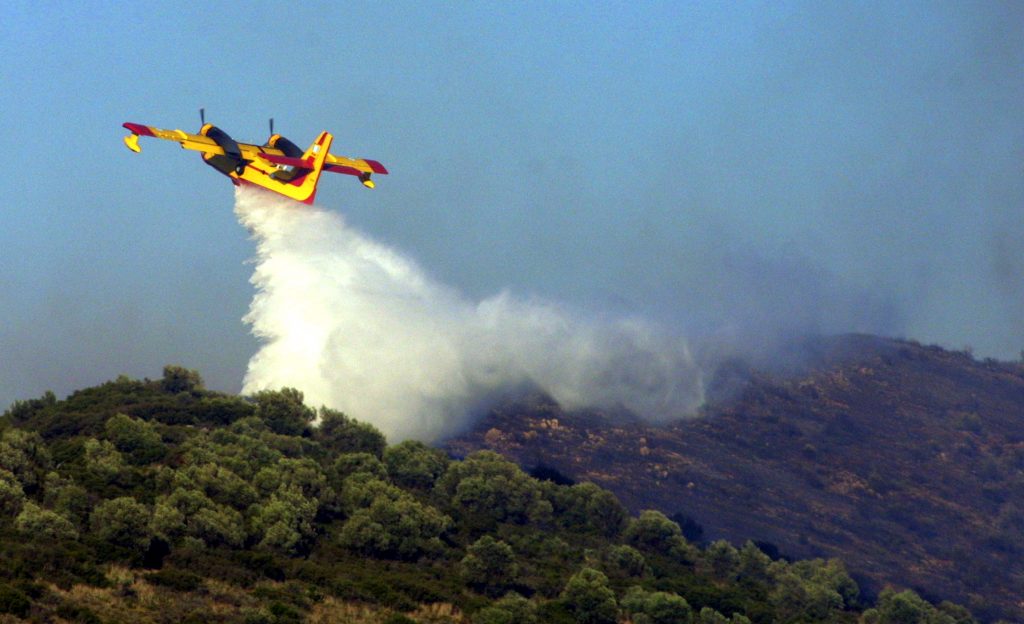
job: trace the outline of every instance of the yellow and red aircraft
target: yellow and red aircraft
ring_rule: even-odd
[[[329,132],[322,132],[307,150],[302,150],[286,138],[273,132],[273,119],[269,120],[271,135],[265,144],[261,146],[237,142],[222,130],[206,122],[201,108],[202,126],[198,134],[189,134],[179,130],[166,130],[134,123],[124,123],[123,127],[131,132],[124,139],[126,146],[134,152],[141,152],[138,142],[140,136],[149,136],[178,142],[182,148],[201,152],[204,162],[230,178],[235,185],[252,184],[278,193],[305,204],[313,204],[320,174],[326,171],[356,176],[366,188],[374,188],[371,174],[388,174],[386,168],[379,162],[367,159],[356,159],[332,155],[329,151],[333,137]]]

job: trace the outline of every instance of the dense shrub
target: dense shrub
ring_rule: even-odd
[[[343,526],[339,536],[339,543],[347,548],[373,556],[385,558],[413,559],[423,555],[439,554],[444,548],[440,538],[451,525],[451,519],[432,507],[422,504],[408,495],[401,495],[395,499],[385,496],[376,497],[369,505],[355,510]]]
[[[471,455],[461,462],[453,464],[438,482],[438,488],[451,502],[469,524],[479,529],[493,528],[499,522],[525,523],[530,522],[543,522],[551,517],[552,505],[543,498],[540,484],[520,470],[515,464],[490,451],[481,451]]]
[[[609,588],[607,576],[596,570],[591,568],[584,568],[569,579],[561,595],[561,600],[580,624],[615,624],[618,619],[618,608],[613,591]]]
[[[428,489],[432,488],[437,479],[445,472],[449,463],[448,458],[442,450],[430,448],[421,442],[409,440],[385,449],[383,455],[384,464],[391,479],[397,485],[408,488]]]
[[[6,613],[14,615],[18,617],[27,617],[31,608],[31,602],[28,596],[17,589],[6,584],[0,584],[0,613]]]
[[[270,430],[276,433],[286,435],[301,435],[308,434],[316,413],[303,402],[303,393],[293,388],[284,388],[278,391],[268,390],[257,392],[253,397],[256,404],[256,416],[264,422]]]
[[[104,501],[96,506],[90,518],[92,530],[98,538],[113,544],[140,550],[148,548],[152,533],[150,527],[150,511],[145,505],[138,503],[133,497],[121,497]]]
[[[117,414],[106,421],[105,426],[106,436],[120,452],[126,455],[132,463],[140,465],[147,464],[161,459],[166,452],[166,448],[162,441],[160,436],[151,423],[122,414]]]
[[[479,591],[491,596],[498,596],[515,583],[519,574],[519,569],[514,551],[507,543],[486,535],[468,547],[466,556],[460,562],[461,573],[467,584]]]
[[[381,458],[386,447],[386,440],[383,434],[371,425],[350,418],[341,412],[321,407],[319,425],[314,432],[315,439],[319,441],[324,448],[336,454],[345,453],[359,453],[364,452]]]
[[[686,600],[676,594],[665,592],[649,592],[635,586],[628,590],[621,603],[623,608],[631,617],[633,624],[692,624],[694,620],[694,613]]]

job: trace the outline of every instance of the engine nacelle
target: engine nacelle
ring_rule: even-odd
[[[199,133],[211,139],[225,151],[224,155],[203,155],[204,162],[227,176],[233,173],[241,175],[247,163],[243,158],[238,143],[222,130],[211,124],[204,124]]]
[[[288,139],[279,134],[273,134],[268,140],[266,146],[280,150],[284,156],[292,158],[303,158],[304,151]]]

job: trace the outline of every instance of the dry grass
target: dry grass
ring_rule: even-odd
[[[431,604],[421,605],[417,610],[408,615],[421,624],[468,624],[468,620],[457,607],[448,603],[433,603]]]
[[[332,624],[342,622],[349,624],[378,624],[384,620],[388,613],[363,605],[342,602],[332,597],[328,597],[319,603],[313,606],[306,621],[310,624]]]
[[[50,599],[36,605],[43,610],[42,621],[63,624],[64,620],[55,615],[61,605],[87,609],[108,624],[172,624],[197,615],[209,622],[243,622],[247,614],[260,610],[262,603],[251,591],[214,579],[205,579],[202,587],[194,592],[181,592],[147,582],[144,571],[114,565],[106,569],[106,577],[111,586],[102,588],[86,585],[75,585],[66,591],[54,585],[49,586]],[[381,624],[394,612],[388,609],[357,603],[344,602],[331,596],[311,606],[305,621],[311,624]],[[405,614],[419,624],[469,624],[469,620],[454,605],[447,603],[422,604],[416,611]],[[21,624],[24,620],[11,616],[0,615],[0,624]],[[288,585],[268,581],[258,585],[284,592]]]

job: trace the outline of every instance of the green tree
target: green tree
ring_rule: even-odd
[[[394,501],[406,495],[401,489],[368,473],[360,472],[347,477],[342,485],[341,500],[341,505],[344,512],[350,515],[360,509],[368,507],[375,501],[381,498]]]
[[[629,543],[639,547],[649,548],[688,563],[694,561],[697,557],[697,550],[686,541],[679,526],[660,512],[653,510],[644,510],[638,517],[631,520],[623,533],[623,538]]]
[[[202,390],[204,386],[203,381],[200,375],[197,371],[174,365],[166,365],[163,370],[163,376],[160,382],[161,389],[169,393],[192,392],[197,392]]]
[[[802,562],[792,565],[786,565],[780,562],[773,563],[770,569],[776,585],[771,589],[768,597],[780,619],[787,621],[823,621],[828,619],[833,611],[843,610],[844,597],[833,587],[815,574],[816,568],[825,562],[817,559],[818,565],[802,565],[809,562]]]
[[[607,577],[597,570],[585,567],[569,579],[561,594],[560,599],[566,607],[574,616],[579,624],[615,624],[618,619],[618,608],[613,591],[609,588]]]
[[[629,515],[626,509],[612,493],[592,483],[580,483],[569,487],[559,486],[552,486],[552,498],[559,519],[567,528],[584,530],[608,537],[614,537],[620,534],[629,521]]]
[[[120,477],[126,468],[123,456],[112,443],[106,440],[98,440],[94,438],[88,438],[83,442],[84,458],[84,465],[86,473],[92,480],[105,484],[112,483]]]
[[[369,453],[378,458],[382,457],[384,451],[387,445],[385,436],[378,430],[371,425],[357,421],[338,411],[323,407],[320,411],[320,420],[319,425],[314,432],[315,439],[326,449],[334,453]]]
[[[510,592],[490,606],[479,611],[472,619],[473,624],[538,624],[536,609],[532,602],[515,592]]]
[[[740,560],[740,556],[737,550],[728,542],[724,540],[717,540],[711,544],[705,549],[704,556],[711,573],[713,577],[720,581],[730,581],[734,579],[738,570]]]
[[[349,549],[378,557],[411,560],[421,556],[439,554],[444,547],[440,537],[451,527],[451,519],[434,508],[419,502],[407,494],[400,493],[396,496],[384,495],[375,497],[367,506],[356,509],[342,527],[339,537],[339,543]]]
[[[4,431],[0,438],[0,469],[4,469],[14,474],[27,494],[32,494],[41,486],[45,475],[49,469],[51,461],[50,455],[40,435],[36,432],[14,428]]]
[[[489,535],[485,535],[467,548],[467,553],[460,563],[460,569],[463,579],[476,590],[493,597],[501,594],[517,581],[519,570],[514,551],[507,543],[495,539]]]
[[[327,501],[334,497],[333,491],[329,488],[326,475],[318,463],[307,457],[298,459],[284,458],[275,463],[260,470],[254,478],[254,484],[259,491],[266,496],[283,487],[296,487],[305,498]]]
[[[647,570],[647,566],[646,561],[642,553],[630,546],[626,545],[613,545],[608,550],[605,557],[605,564],[609,572],[619,576],[634,577],[641,577]]]
[[[163,458],[166,452],[166,447],[163,443],[160,435],[151,423],[122,414],[117,414],[105,422],[105,432],[107,437],[121,453],[125,454],[133,464],[142,465],[148,464]]]
[[[206,463],[199,465],[190,465],[178,471],[179,483],[194,489],[200,489],[211,499],[219,504],[228,505],[240,510],[244,510],[257,501],[259,497],[256,488],[227,467],[213,463]]]
[[[745,585],[755,584],[762,585],[771,582],[768,570],[772,560],[759,548],[753,542],[748,540],[739,552],[738,580]]]
[[[84,526],[92,509],[92,503],[91,498],[87,490],[69,479],[63,477],[56,472],[52,471],[46,475],[44,490],[44,505],[68,518],[78,526]]]
[[[0,516],[13,516],[19,513],[25,501],[25,495],[20,482],[12,471],[0,467]]]
[[[621,604],[623,608],[630,616],[634,624],[692,624],[694,619],[693,611],[685,599],[673,593],[656,591],[648,592],[639,587],[635,586],[629,589],[623,598]]]
[[[15,519],[14,525],[17,530],[36,540],[73,539],[77,539],[79,535],[77,530],[67,518],[53,511],[40,507],[32,501],[27,501],[18,515]]]
[[[133,497],[120,497],[103,501],[96,506],[90,518],[92,530],[98,538],[107,542],[140,550],[147,549],[152,535],[150,527],[150,511],[144,504],[138,503]]]
[[[977,620],[972,615],[968,609],[960,605],[947,601],[943,601],[937,606],[937,610],[942,614],[951,618],[953,624],[977,624]]]
[[[297,486],[285,486],[278,489],[267,502],[252,506],[253,526],[260,538],[260,545],[287,553],[294,553],[304,549],[311,544],[316,534],[314,520],[318,506],[318,501],[306,498]]]
[[[700,610],[697,620],[701,624],[729,624],[729,619],[716,610],[710,607],[705,607]]]
[[[498,522],[509,522],[521,524],[529,522],[543,522],[551,519],[552,505],[543,498],[539,483],[524,473],[513,463],[490,451],[478,451],[461,462],[453,463],[438,482],[438,488],[462,514],[469,525],[482,530],[493,528]]]
[[[378,479],[383,480],[387,478],[387,470],[384,464],[375,455],[364,452],[343,453],[337,457],[332,466],[332,475],[334,480],[339,483],[343,482],[346,478],[357,473],[364,473]]]
[[[384,449],[383,459],[389,476],[397,485],[407,488],[430,489],[441,475],[445,472],[450,462],[445,453],[438,449],[433,449],[418,441],[409,440]]]
[[[239,547],[244,543],[246,536],[245,523],[243,517],[237,510],[224,505],[214,504],[214,505],[200,509],[191,517],[187,519],[188,535],[200,539],[206,544],[211,546],[222,544]]]
[[[298,390],[293,388],[283,388],[279,391],[267,390],[257,392],[253,397],[256,403],[256,416],[264,422],[274,433],[293,436],[306,435],[311,432],[310,427],[316,416],[316,412],[304,404],[304,394]]]
[[[879,624],[954,624],[955,620],[953,616],[938,610],[912,590],[898,592],[891,588],[886,588],[879,595],[875,610],[870,610],[864,613],[864,618]]]

